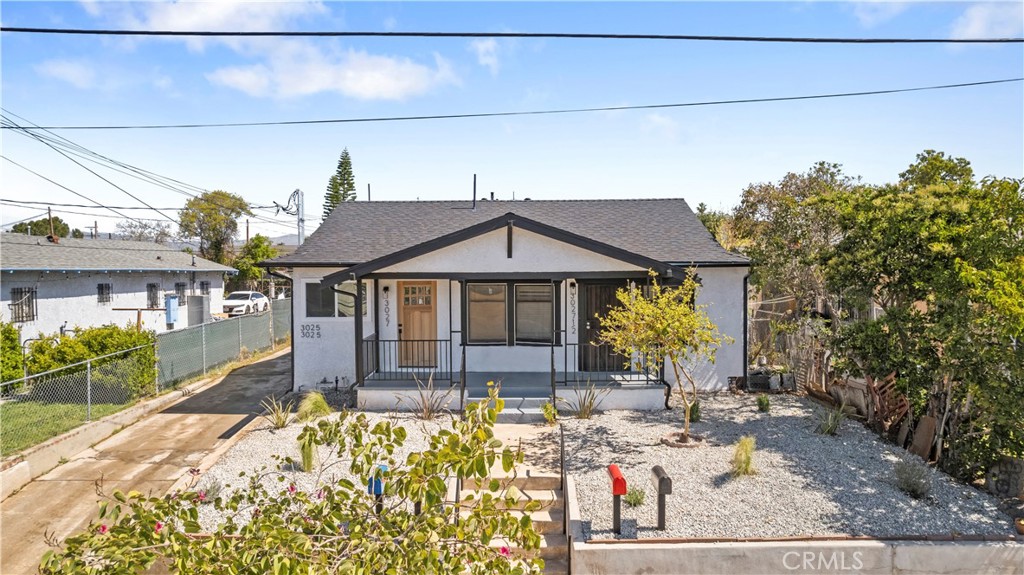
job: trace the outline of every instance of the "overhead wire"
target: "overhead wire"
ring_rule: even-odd
[[[426,115],[369,117],[280,121],[160,124],[108,125],[62,125],[40,126],[34,129],[49,130],[131,130],[154,129],[181,129],[276,126],[392,122],[463,119],[497,117],[551,115],[583,113],[665,109],[812,100],[857,97],[986,86],[1024,81],[1024,76],[1002,79],[904,88],[791,96],[716,100],[675,103],[536,110]]]
[[[875,38],[865,37],[820,37],[764,36],[621,33],[537,32],[464,32],[410,31],[250,31],[101,29],[1,26],[0,32],[36,34],[69,35],[203,37],[372,37],[395,38],[480,38],[646,40],[775,43],[856,44],[971,44],[1016,43],[1024,42],[1024,38],[1013,37],[991,38],[924,38],[902,37]]]

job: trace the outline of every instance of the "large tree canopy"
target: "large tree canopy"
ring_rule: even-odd
[[[238,228],[237,219],[243,215],[252,215],[247,203],[242,197],[220,190],[215,190],[190,199],[180,213],[180,234],[184,237],[199,238],[199,256],[221,263],[227,263],[228,255]]]
[[[15,233],[28,234],[35,236],[45,236],[50,235],[50,221],[47,217],[27,222],[21,222],[12,226],[11,231]],[[59,217],[55,216],[52,218],[54,234],[59,237],[67,237],[75,232],[74,237],[80,238],[84,236],[79,229],[71,230],[70,226]]]
[[[277,251],[268,237],[258,234],[245,243],[232,264],[239,272],[235,279],[240,283],[247,285],[251,289],[255,289],[255,283],[262,279],[265,273],[263,268],[257,266],[258,263],[276,257]]]

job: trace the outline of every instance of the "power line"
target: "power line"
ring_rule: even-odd
[[[222,123],[115,125],[78,125],[23,127],[22,130],[118,130],[141,129],[175,129],[272,126],[359,123],[460,119],[495,117],[545,115],[678,108],[810,100],[882,95],[983,86],[1024,81],[1024,77],[1005,79],[893,89],[794,96],[722,100],[678,103],[559,109],[434,115],[378,117],[281,121]],[[0,126],[4,130],[9,126]]]
[[[124,36],[218,37],[373,37],[396,38],[501,38],[639,40],[693,41],[775,43],[854,44],[968,44],[1019,43],[1024,42],[1024,38],[1011,37],[1003,38],[918,38],[808,37],[655,34],[580,33],[562,32],[484,32],[374,31],[206,31],[184,30],[138,30],[27,27],[0,26],[0,32],[40,34]]]
[[[86,216],[94,218],[103,218],[120,219],[120,216],[105,214],[100,214],[83,212],[61,209],[51,209],[52,213],[59,214],[69,214]],[[136,221],[144,222],[148,221],[153,222],[163,222],[162,219],[141,218],[137,218]],[[9,205],[12,207],[25,207],[20,205],[12,204],[6,200],[0,200],[0,205]],[[96,206],[86,206],[84,207],[96,208]],[[46,215],[47,211],[42,214]]]
[[[154,209],[170,211],[183,209],[174,207],[164,208],[151,208],[135,206],[101,206],[78,204],[57,203],[51,202],[28,201],[0,198],[0,202],[11,204],[40,205],[59,207],[87,208],[92,209],[101,209],[111,208],[123,210],[149,210]]]

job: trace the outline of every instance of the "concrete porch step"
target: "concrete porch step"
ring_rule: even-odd
[[[535,408],[511,408],[506,405],[505,409],[497,415],[496,423],[514,424],[537,423],[542,423],[546,421],[543,413],[539,407]]]
[[[534,528],[537,532],[542,534],[555,533],[562,533],[564,522],[564,512],[562,509],[550,508],[527,513],[521,510],[512,510],[508,512],[517,518],[527,515],[531,518]],[[460,517],[465,518],[469,516],[470,511],[461,511]]]
[[[546,575],[569,575],[568,563],[566,559],[562,558],[551,558],[549,559],[545,559],[545,567],[543,573]]]
[[[567,537],[561,533],[541,533],[540,547],[532,551],[526,551],[510,546],[507,540],[499,537],[492,540],[489,546],[498,548],[505,546],[509,546],[513,555],[517,555],[523,557],[539,557],[545,560],[545,564],[550,560],[564,559],[567,554],[568,544]]]
[[[491,479],[497,480],[503,489],[514,485],[517,489],[548,490],[561,489],[561,476],[543,473],[535,473],[528,469],[521,471],[519,475],[515,477],[504,476],[499,464],[496,469],[492,469],[493,476],[488,479],[469,478],[464,480],[463,488],[473,490],[482,488],[486,490]]]
[[[516,501],[508,505],[503,501],[496,502],[496,507],[514,510],[522,510],[530,501],[536,501],[541,504],[538,510],[555,509],[563,509],[564,503],[561,489],[551,490],[542,490],[526,489],[517,491]],[[486,491],[467,490],[462,492],[462,505],[472,507],[485,493],[495,498],[496,494]],[[474,499],[468,499],[471,495]]]

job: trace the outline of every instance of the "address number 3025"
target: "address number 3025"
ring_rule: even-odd
[[[318,324],[302,324],[300,327],[300,338],[307,339],[321,339],[321,326]]]

